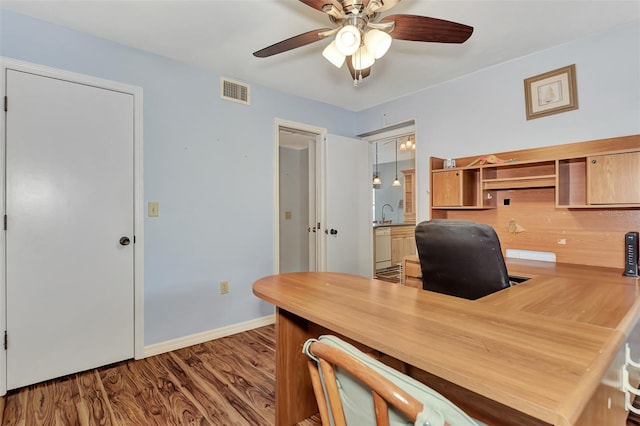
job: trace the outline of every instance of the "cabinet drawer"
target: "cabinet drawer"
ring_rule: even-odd
[[[406,277],[409,278],[416,278],[420,276],[421,274],[421,270],[419,262],[406,260],[408,261],[405,261],[405,268],[404,272]]]

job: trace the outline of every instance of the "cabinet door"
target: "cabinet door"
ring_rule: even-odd
[[[415,169],[410,169],[408,170],[402,170],[404,177],[404,222],[408,223],[415,222],[416,218],[415,203]]]
[[[405,237],[403,243],[403,256],[415,255],[417,250],[416,249],[415,237]]]
[[[392,237],[391,242],[391,264],[396,265],[401,262],[404,254],[404,237]]]
[[[610,154],[587,157],[587,204],[635,204],[640,203],[640,152],[629,152],[631,153]]]
[[[462,172],[458,170],[452,170],[450,171],[432,173],[433,185],[433,193],[432,204],[434,207],[455,206],[463,206],[463,197]]]

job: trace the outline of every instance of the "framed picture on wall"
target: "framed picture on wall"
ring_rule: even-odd
[[[528,120],[559,113],[571,110],[578,109],[577,89],[575,64],[567,66],[528,78],[524,80],[526,111],[526,118]]]

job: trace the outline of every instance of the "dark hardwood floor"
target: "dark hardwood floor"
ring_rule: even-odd
[[[10,392],[6,396],[2,425],[193,425],[273,425],[275,413],[275,339],[273,326],[268,326],[137,361],[132,360],[30,386]],[[320,426],[319,417],[315,416],[302,422],[300,426]]]

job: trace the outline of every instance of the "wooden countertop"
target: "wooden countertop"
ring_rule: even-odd
[[[293,273],[266,277],[254,283],[253,292],[259,297],[283,309],[495,401],[552,424],[567,425],[574,423],[591,397],[613,357],[638,318],[637,280],[623,277],[615,270],[525,261],[509,262],[510,273],[533,277],[529,281],[475,302],[353,275],[333,273]]]

